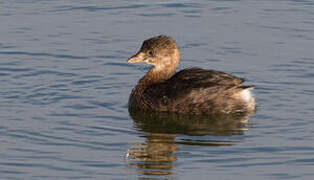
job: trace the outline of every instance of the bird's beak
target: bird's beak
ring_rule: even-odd
[[[130,63],[144,62],[145,58],[145,54],[142,52],[138,52],[138,53],[128,59],[127,62]]]

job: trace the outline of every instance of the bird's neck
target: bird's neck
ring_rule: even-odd
[[[180,59],[180,53],[178,48],[177,47],[174,51],[173,55],[167,60],[163,59],[163,62],[167,62],[170,64],[165,63],[160,65],[153,66],[146,74],[145,76],[140,79],[135,89],[137,92],[141,94],[147,87],[154,84],[163,82],[169,79],[175,74],[177,66],[179,65]]]
[[[149,86],[154,84],[163,82],[168,79],[172,77],[175,73],[176,69],[175,67],[173,68],[166,68],[168,69],[156,67],[152,67],[146,74],[146,75],[139,80],[138,86],[145,88]]]
[[[129,102],[129,103],[137,105],[139,103],[135,101],[140,101],[139,97],[140,98],[143,97],[144,91],[151,85],[163,82],[168,79],[172,77],[175,73],[176,69],[175,68],[170,70],[160,70],[154,67],[147,72],[145,76],[141,78],[136,86],[133,90],[130,97]]]

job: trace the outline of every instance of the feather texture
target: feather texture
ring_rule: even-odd
[[[149,39],[144,42],[140,51],[129,59],[128,62],[143,62],[153,65],[152,69],[143,77],[132,91],[129,100],[129,108],[132,110],[145,110],[199,114],[232,113],[252,111],[255,111],[255,100],[251,93],[254,86],[242,86],[244,79],[222,72],[211,70],[207,70],[195,67],[182,70],[176,73],[175,72],[180,60],[180,53],[174,40],[167,36],[162,35]]]
[[[248,111],[247,106],[247,102],[236,95],[245,89],[252,89],[253,86],[240,86],[244,82],[244,78],[239,78],[229,74],[212,70],[206,70],[199,68],[188,68],[190,69],[185,69],[177,73],[169,79],[163,82],[153,84],[145,88],[141,94],[131,94],[130,101],[130,106],[139,109],[185,113],[202,114],[227,113]]]

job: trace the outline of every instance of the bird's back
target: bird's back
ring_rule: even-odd
[[[206,70],[199,68],[188,68],[180,71],[167,80],[161,83],[153,84],[146,88],[140,98],[136,100],[137,107],[140,109],[159,111],[164,111],[184,113],[202,114],[225,113],[241,112],[251,110],[255,108],[255,102],[247,102],[255,100],[252,98],[245,99],[243,95],[245,91],[250,92],[251,86],[240,86],[245,80],[226,73],[210,70]],[[249,108],[249,103],[251,103]]]

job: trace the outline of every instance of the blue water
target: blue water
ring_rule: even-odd
[[[310,1],[284,0],[272,1],[268,0],[184,1],[104,1],[16,0],[0,2],[0,179],[151,179],[261,179],[313,179],[314,151],[314,97],[314,3]],[[258,111],[251,117],[212,119],[208,121],[191,117],[170,117],[165,115],[143,114],[130,115],[127,106],[128,96],[140,77],[147,71],[148,67],[144,65],[129,65],[125,60],[138,50],[143,40],[160,34],[166,34],[175,38],[180,47],[182,58],[180,69],[193,66],[224,71],[247,79],[247,83],[256,85],[255,94],[258,104]]]

